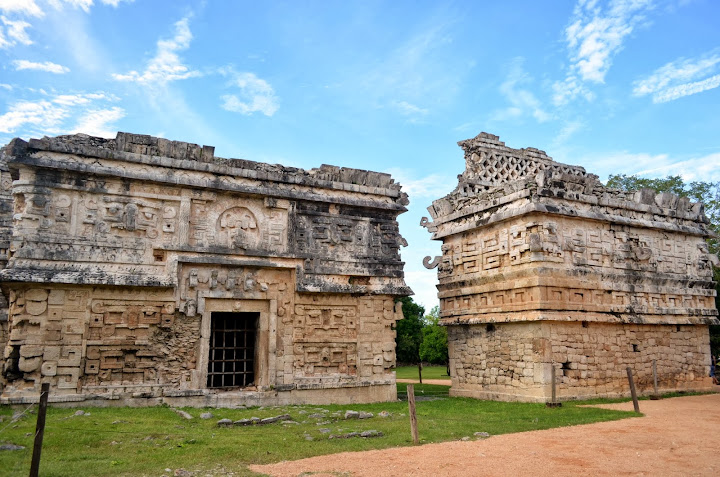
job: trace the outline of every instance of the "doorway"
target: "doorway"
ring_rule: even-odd
[[[233,388],[250,386],[255,384],[255,369],[256,361],[255,354],[258,325],[260,316],[260,312],[211,312],[211,326],[207,381],[207,388]]]

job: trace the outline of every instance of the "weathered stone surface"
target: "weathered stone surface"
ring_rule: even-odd
[[[707,325],[718,323],[711,263],[718,258],[708,254],[705,238],[712,236],[702,206],[671,194],[648,191],[626,192],[605,188],[596,177],[580,167],[559,164],[537,149],[510,149],[495,136],[484,133],[458,144],[465,150],[466,167],[455,190],[428,208],[433,221],[424,218],[421,223],[442,243],[443,256],[425,259],[425,266],[438,269],[441,324],[448,326],[452,386],[451,394],[495,399],[548,401],[552,366],[558,368],[558,396],[565,398],[626,395],[628,391],[625,368],[632,365],[643,393],[652,390],[652,360],[657,361],[661,390],[707,389],[710,354]]]
[[[399,249],[404,243],[395,220],[409,202],[399,186],[386,174],[324,165],[310,170],[214,157],[214,148],[121,132],[112,140],[80,135],[13,141],[0,152],[0,266],[4,292],[0,298],[0,348],[4,349],[0,401],[18,403],[36,398],[42,379],[52,382],[51,400],[106,400],[125,403],[150,399],[176,406],[228,406],[269,404],[380,401],[394,398],[394,354],[385,348],[394,341],[393,323],[403,317],[393,298],[411,293],[404,281]],[[228,384],[210,379],[213,315],[243,312],[251,324],[254,349],[246,382]]]

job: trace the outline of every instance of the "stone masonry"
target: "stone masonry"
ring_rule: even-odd
[[[399,250],[404,244],[396,220],[409,201],[388,174],[325,165],[307,170],[214,156],[214,148],[142,135],[120,133],[110,140],[82,135],[12,141],[0,155],[0,261],[3,296],[0,300],[0,348],[3,352],[0,404],[37,401],[41,382],[51,382],[51,401],[146,405],[161,403],[205,406],[382,401],[395,398],[394,322],[403,316],[394,298],[412,293],[404,282]]]
[[[438,268],[441,324],[448,326],[452,395],[504,400],[549,401],[553,365],[557,373],[557,395],[562,399],[629,395],[626,367],[631,366],[641,393],[653,392],[652,361],[656,362],[660,391],[710,389],[709,324],[718,324],[712,268],[718,257],[709,254],[705,239],[711,236],[702,205],[668,193],[656,194],[650,190],[627,192],[608,189],[582,168],[558,163],[538,149],[510,149],[496,136],[484,133],[459,143],[465,153],[466,167],[455,190],[428,208],[433,221],[423,218],[422,224],[442,243],[442,257],[424,259],[427,268]]]

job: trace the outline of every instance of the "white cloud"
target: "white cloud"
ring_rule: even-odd
[[[68,5],[75,8],[80,8],[88,14],[92,5],[93,7],[93,0],[48,0],[49,3],[55,8],[59,10],[62,9],[64,5]]]
[[[511,105],[506,108],[496,111],[492,113],[491,119],[500,121],[505,120],[531,116],[537,121],[542,123],[552,118],[543,108],[541,103],[531,91],[521,86],[531,83],[532,79],[523,69],[524,58],[518,57],[511,61],[510,66],[510,70],[505,80],[500,87],[500,91]]]
[[[124,111],[117,107],[106,109],[99,107],[101,103],[117,101],[117,97],[101,92],[95,93],[57,95],[37,100],[21,100],[11,105],[6,113],[0,115],[0,133],[11,133],[26,136],[39,133],[46,133],[59,134],[69,132],[74,132],[81,127],[86,127],[93,132],[107,132],[107,123],[119,119],[124,116]],[[75,119],[76,125],[72,127],[67,125],[67,121],[80,117]]]
[[[0,132],[9,133],[16,131],[21,127],[30,125],[39,127],[50,130],[55,128],[68,115],[68,111],[64,108],[47,100],[40,100],[38,101],[20,101],[14,104],[7,113],[0,115]]]
[[[6,14],[12,13],[17,14],[22,14],[35,17],[42,17],[44,14],[43,10],[39,8],[34,0],[0,0],[0,11]]]
[[[62,74],[66,73],[70,71],[67,67],[54,63],[48,61],[40,63],[26,60],[15,60],[12,62],[16,70],[32,70],[43,71],[52,73],[57,74]]]
[[[0,48],[8,48],[19,43],[26,45],[33,44],[25,29],[31,26],[30,23],[20,20],[13,20],[9,19],[4,16],[0,16],[0,21],[3,25],[0,25]]]
[[[157,51],[155,56],[150,60],[142,73],[131,71],[126,74],[112,74],[113,78],[120,81],[132,81],[152,85],[163,85],[169,82],[200,76],[201,72],[192,70],[181,61],[178,53],[188,48],[192,39],[192,34],[189,27],[189,17],[186,17],[175,23],[175,35],[170,39],[157,41]]]
[[[100,100],[118,101],[117,97],[113,95],[107,95],[104,93],[89,93],[87,94],[64,94],[58,95],[52,100],[54,103],[66,106],[71,106],[87,104],[93,101]]]
[[[596,0],[578,0],[573,12],[570,25],[564,30],[571,63],[565,80],[556,82],[553,86],[554,93],[553,100],[556,105],[562,105],[578,97],[583,97],[588,100],[593,100],[593,95],[582,82],[604,83],[605,77],[612,64],[613,57],[621,51],[625,40],[639,24],[645,21],[645,14],[654,7],[653,0],[611,0],[604,5]]]
[[[221,97],[223,101],[221,107],[226,110],[234,112],[238,112],[244,115],[249,115],[255,112],[260,112],[267,116],[272,116],[279,108],[279,101],[271,85],[266,81],[249,72],[235,73],[230,70],[221,70],[221,74],[229,74],[233,76],[230,84],[241,90],[236,94],[228,94]]]
[[[649,164],[642,169],[635,172],[639,175],[654,177],[664,177],[668,175],[681,175],[685,181],[709,181],[711,182],[720,181],[720,151],[703,156],[673,163],[666,162],[662,163]]]
[[[574,63],[574,68],[583,80],[602,83],[606,74],[612,63],[612,57],[621,50],[625,37],[631,34],[635,26],[644,19],[644,13],[653,7],[653,0],[611,0],[605,9],[597,5],[598,2],[581,0],[575,8],[573,21],[566,31],[566,39],[571,52],[571,59]]]
[[[670,101],[686,96],[702,92],[720,86],[720,74],[715,74],[720,67],[720,53],[716,50],[698,58],[692,59],[680,58],[657,69],[649,77],[634,82],[633,94],[637,96],[652,95],[653,103],[658,103]]]
[[[607,177],[611,174],[626,174],[631,175],[635,174],[648,177],[664,177],[668,175],[681,175],[685,181],[697,180],[710,181],[720,181],[720,151],[688,159],[680,160],[667,154],[634,153],[625,151],[620,151],[599,156],[582,157],[578,162],[590,172],[597,174],[602,178]]]
[[[114,107],[110,109],[92,110],[86,111],[78,121],[74,128],[71,129],[70,133],[82,133],[94,136],[109,138],[115,137],[118,130],[110,125],[110,124],[126,116],[125,110],[119,107]]]

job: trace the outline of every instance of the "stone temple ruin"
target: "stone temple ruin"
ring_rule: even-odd
[[[121,133],[109,140],[83,135],[12,141],[0,155],[0,274],[4,296],[0,297],[0,347],[3,351],[0,404],[37,401],[41,382],[51,382],[50,401],[219,406],[223,405],[386,401],[396,398],[394,323],[403,316],[394,298],[412,293],[405,283],[398,248],[404,244],[395,218],[406,209],[407,197],[387,174],[330,166],[309,170],[214,157],[214,148],[141,135]]]
[[[452,395],[504,400],[550,401],[552,366],[557,370],[557,396],[564,399],[629,395],[626,366],[632,367],[639,390],[649,394],[654,390],[652,363],[655,359],[660,391],[710,389],[709,325],[718,323],[711,263],[718,258],[709,254],[705,239],[711,235],[702,205],[668,193],[655,194],[652,190],[629,192],[608,189],[582,168],[558,163],[538,149],[510,149],[496,136],[484,133],[459,143],[465,153],[466,167],[455,190],[428,208],[433,221],[423,218],[422,224],[442,243],[442,256],[424,260],[427,268],[438,268],[441,324],[448,326]]]

